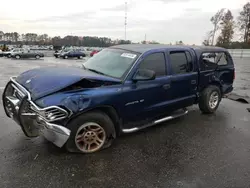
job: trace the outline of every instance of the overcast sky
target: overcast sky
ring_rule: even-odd
[[[42,0],[38,1],[34,0],[16,0],[6,1],[2,0],[0,6],[1,6],[0,17],[0,30],[7,32],[11,32],[16,31],[20,33],[33,32],[40,34],[46,33],[52,36],[64,36],[70,34],[82,36],[106,36],[115,39],[124,39],[124,32],[125,0],[90,0],[86,1],[80,0]],[[143,41],[146,33],[147,40],[155,40],[162,43],[167,43],[181,40],[187,44],[200,44],[204,39],[206,32],[213,28],[209,20],[220,8],[229,8],[233,13],[234,17],[237,17],[240,10],[248,0],[127,0],[127,39],[137,42]]]

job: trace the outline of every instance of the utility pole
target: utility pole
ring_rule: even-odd
[[[127,25],[127,2],[125,2],[125,42],[127,40],[126,37],[126,31],[127,27],[126,29]]]

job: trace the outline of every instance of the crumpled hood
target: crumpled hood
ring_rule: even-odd
[[[90,71],[79,68],[67,67],[50,67],[46,68],[42,68],[32,69],[25,72],[19,75],[16,79],[16,81],[26,88],[31,94],[32,99],[35,100],[42,97],[58,91],[67,87],[85,78],[86,79],[106,81],[115,82],[122,82],[118,79],[117,79],[106,76],[101,75]]]

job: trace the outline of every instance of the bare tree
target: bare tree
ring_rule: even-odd
[[[240,16],[237,18],[238,22],[237,24],[242,34],[241,35],[244,40],[245,43],[249,42],[250,36],[250,4],[249,2],[247,3],[243,6],[243,10],[240,12]]]
[[[212,36],[212,40],[211,45],[215,44],[214,43],[214,40],[216,32],[219,30],[220,26],[220,24],[222,20],[224,13],[225,9],[224,8],[220,10],[209,20],[212,22],[212,23],[214,27],[213,30]]]
[[[234,31],[234,23],[235,25],[233,18],[233,16],[230,10],[228,10],[225,14],[222,19],[222,24],[221,22],[222,28],[221,33],[219,37],[218,38],[217,45],[225,47],[228,47],[233,37]]]
[[[203,45],[208,46],[212,44],[213,31],[209,31],[209,33],[208,31],[203,42],[202,43]]]

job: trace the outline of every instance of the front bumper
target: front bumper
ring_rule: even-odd
[[[11,53],[3,53],[3,56],[6,57],[10,57]]]
[[[42,128],[40,128],[40,133],[48,140],[56,145],[56,146],[61,147],[66,143],[70,135],[70,130],[65,127],[56,124],[45,122],[44,120]]]
[[[49,121],[38,112],[45,112],[52,109],[47,108],[43,108],[43,109],[39,107],[31,100],[31,96],[29,92],[22,86],[16,82],[14,78],[11,78],[5,89],[2,97],[4,109],[7,116],[11,118],[20,125],[25,135],[29,137],[36,137],[42,135],[48,140],[55,144],[56,146],[61,147],[66,143],[70,135],[70,130],[65,127],[61,125],[56,124],[53,122]],[[60,108],[56,106],[51,110],[61,109]]]
[[[66,54],[59,54],[58,57],[63,58],[65,56],[69,56]]]

